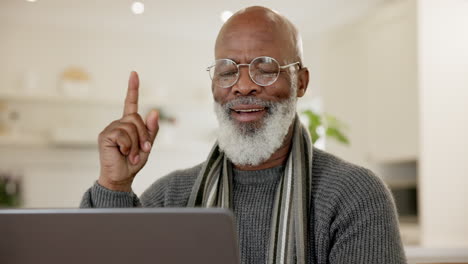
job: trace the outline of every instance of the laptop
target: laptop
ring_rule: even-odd
[[[147,263],[178,264],[217,264],[221,263],[230,264],[240,264],[238,244],[232,212],[224,209],[178,208],[131,208],[126,209],[26,209],[0,210],[0,263],[7,264],[46,263],[50,264],[75,263],[104,263],[121,264],[136,263],[143,264]]]

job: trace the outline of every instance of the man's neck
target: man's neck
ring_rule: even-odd
[[[242,170],[260,170],[267,169],[275,167],[286,164],[292,144],[294,121],[289,130],[286,136],[282,146],[267,160],[261,164],[255,166],[243,165],[239,165],[233,164],[235,169]]]

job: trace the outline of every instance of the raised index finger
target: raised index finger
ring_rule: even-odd
[[[139,112],[138,111],[138,99],[139,79],[138,74],[134,71],[132,71],[129,78],[127,94],[126,96],[124,109],[123,116]]]

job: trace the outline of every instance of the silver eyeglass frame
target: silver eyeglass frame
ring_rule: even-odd
[[[290,67],[295,65],[299,65],[299,69],[301,69],[301,64],[299,61],[285,65],[281,66],[278,61],[274,58],[267,56],[260,56],[255,58],[248,64],[239,64],[234,61],[231,59],[226,59],[228,58],[215,60],[214,64],[206,68],[211,80],[213,80],[213,78],[210,73],[211,68],[215,67],[216,66],[216,62],[221,61],[229,61],[233,63],[233,64],[237,66],[237,77],[235,81],[230,85],[225,87],[217,85],[219,87],[224,88],[228,88],[234,86],[238,81],[240,77],[240,67],[243,66],[248,66],[249,68],[249,76],[252,81],[253,82],[258,85],[263,87],[271,85],[276,82],[279,77],[281,70],[283,70]],[[270,59],[276,63],[278,65],[279,71],[275,79],[270,83],[266,85],[262,84],[256,82],[252,76],[251,71],[251,64],[256,60],[261,58],[265,58]]]

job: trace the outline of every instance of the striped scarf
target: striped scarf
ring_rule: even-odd
[[[296,115],[294,122],[294,127],[291,150],[286,165],[284,175],[281,179],[276,192],[272,216],[270,242],[267,257],[267,264],[287,264],[298,263],[305,264],[307,256],[308,213],[311,192],[312,174],[312,146],[310,136],[308,132],[301,123]],[[187,205],[190,207],[218,207],[232,209],[232,165],[216,143],[196,180]]]

